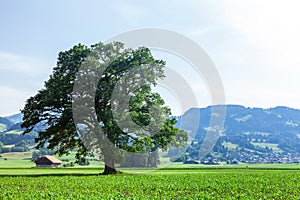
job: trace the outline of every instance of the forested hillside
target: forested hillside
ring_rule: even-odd
[[[254,162],[284,162],[283,158],[290,160],[297,160],[300,153],[300,110],[284,107],[277,107],[268,109],[256,108],[248,108],[237,105],[227,105],[224,125],[221,130],[220,137],[212,153],[208,156],[217,157],[226,160],[236,159]],[[192,108],[179,117],[177,126],[189,132],[191,139],[191,144],[187,151],[189,158],[198,159],[199,150],[208,130],[209,130],[211,116],[218,114],[212,112],[212,106],[205,108]],[[194,119],[199,119],[197,127],[191,125],[191,121]]]

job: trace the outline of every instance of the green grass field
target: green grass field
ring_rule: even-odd
[[[146,174],[147,170],[143,170],[144,174],[131,174],[129,169],[125,174],[110,176],[102,176],[98,175],[99,169],[92,168],[78,169],[30,169],[26,173],[23,168],[15,171],[24,175],[12,176],[5,176],[1,175],[0,182],[0,199],[300,199],[300,173],[298,170],[236,169],[181,169],[157,170]],[[57,172],[51,175],[44,172]],[[132,172],[137,171],[135,168]],[[9,172],[14,173],[11,169]]]
[[[0,162],[0,169],[11,168],[30,168],[35,166],[36,165],[32,162],[30,160],[32,153],[30,152],[15,152],[11,153],[4,153],[0,154],[1,155]]]
[[[267,148],[273,148],[271,149],[275,152],[279,152],[283,151],[279,148],[278,149],[278,144],[268,143],[257,143],[251,142],[251,144],[253,144],[255,146],[263,148],[269,147]]]
[[[93,161],[90,166],[78,166],[70,168],[35,168],[34,163],[30,161],[31,153],[27,152],[24,153],[11,153],[1,154],[0,163],[0,199],[300,199],[300,164],[249,164],[227,165],[224,163],[220,165],[187,165],[180,163],[168,163],[167,160],[162,160],[163,168],[153,169],[139,169],[123,168],[117,169],[122,173],[112,176],[103,176],[99,174],[103,171],[103,164]],[[59,159],[68,159],[74,162],[74,153],[70,154]]]
[[[31,162],[32,152],[11,152],[9,153],[4,153],[0,154],[0,172],[1,170],[1,169],[12,168],[31,168],[35,167],[35,163]],[[64,161],[63,164],[73,162],[74,164],[75,160],[75,154],[76,153],[72,152],[68,155],[65,155],[61,157],[55,156],[59,158],[57,159],[64,160],[68,159],[68,162]],[[91,161],[89,166],[85,166],[80,168],[95,167],[100,167],[104,165],[98,162],[92,161]],[[79,167],[77,166],[75,165],[75,167]]]

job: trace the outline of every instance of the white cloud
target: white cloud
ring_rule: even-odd
[[[285,1],[267,1],[249,0],[247,1],[232,1],[223,3],[224,10],[223,11],[224,22],[231,27],[231,28],[239,33],[240,37],[248,47],[256,48],[255,50],[260,52],[260,59],[270,62],[269,64],[278,65],[278,64],[285,65],[285,67],[297,68],[300,63],[300,57],[298,56],[300,52],[300,25],[298,21],[300,17],[299,9],[300,5],[300,2],[291,0]]]
[[[27,98],[31,95],[32,95],[31,92],[23,89],[20,89],[12,88],[8,86],[1,86],[0,84],[0,91],[1,95],[0,104],[0,108],[1,116],[5,116],[10,115],[16,113],[18,113],[20,109],[22,109],[24,105]]]
[[[28,75],[29,76],[37,76],[43,74],[49,70],[45,70],[44,66],[47,65],[45,62],[40,59],[10,53],[0,52],[0,70],[2,71],[6,71],[18,73],[24,73]]]
[[[299,90],[300,81],[299,77],[300,73],[300,25],[298,21],[300,17],[298,10],[300,6],[300,2],[291,0],[285,1],[262,1],[254,0],[239,1],[236,0],[232,1],[220,2],[218,8],[211,7],[211,9],[220,10],[218,17],[214,25],[223,29],[211,29],[209,41],[205,43],[209,54],[215,62],[224,82],[228,103],[236,103],[254,106],[262,106],[267,107],[279,105],[285,105],[299,108],[300,95]],[[205,37],[198,34],[198,41],[205,40]],[[212,40],[216,40],[219,42],[214,44]]]
[[[41,59],[8,53],[0,52],[0,91],[1,95],[0,102],[0,116],[16,113],[24,106],[24,103],[28,97],[35,94],[38,90],[42,88],[44,82],[48,77],[52,69],[52,65],[48,64]]]

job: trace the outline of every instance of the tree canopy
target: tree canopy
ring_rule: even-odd
[[[36,95],[28,99],[22,113],[24,114],[22,126],[25,130],[24,135],[30,132],[37,126],[43,125],[43,130],[39,132],[36,140],[38,148],[46,146],[61,155],[76,149],[78,161],[81,157],[94,152],[100,153],[103,157],[105,164],[104,174],[116,173],[115,163],[120,161],[122,156],[128,152],[139,153],[148,153],[149,159],[148,166],[155,167],[157,163],[157,158],[152,156],[159,149],[167,149],[170,145],[181,146],[187,139],[187,135],[182,131],[174,127],[176,120],[169,117],[171,112],[159,94],[151,91],[151,87],[156,85],[158,79],[164,78],[164,72],[165,62],[154,58],[148,48],[142,47],[135,49],[126,49],[121,42],[113,42],[108,44],[98,43],[89,47],[79,44],[67,51],[59,52],[57,64],[45,85]]]

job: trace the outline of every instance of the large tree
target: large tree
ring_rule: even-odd
[[[171,113],[158,93],[152,92],[151,87],[156,85],[158,79],[164,78],[165,61],[154,59],[149,49],[143,47],[136,49],[126,49],[122,43],[114,42],[108,44],[99,43],[89,47],[79,44],[67,51],[59,52],[57,64],[45,86],[34,96],[28,99],[22,113],[24,114],[22,126],[25,130],[24,134],[31,132],[35,127],[43,124],[43,130],[39,132],[36,142],[38,148],[46,146],[50,149],[55,149],[59,155],[66,154],[73,150],[77,151],[76,159],[94,152],[100,153],[103,157],[105,164],[104,174],[116,174],[115,163],[128,152],[143,153],[147,152],[151,155],[156,155],[158,149],[166,149],[171,145],[183,145],[187,138],[185,133],[174,127],[176,120],[168,118]],[[152,166],[156,166],[156,159],[149,155],[149,162]]]

